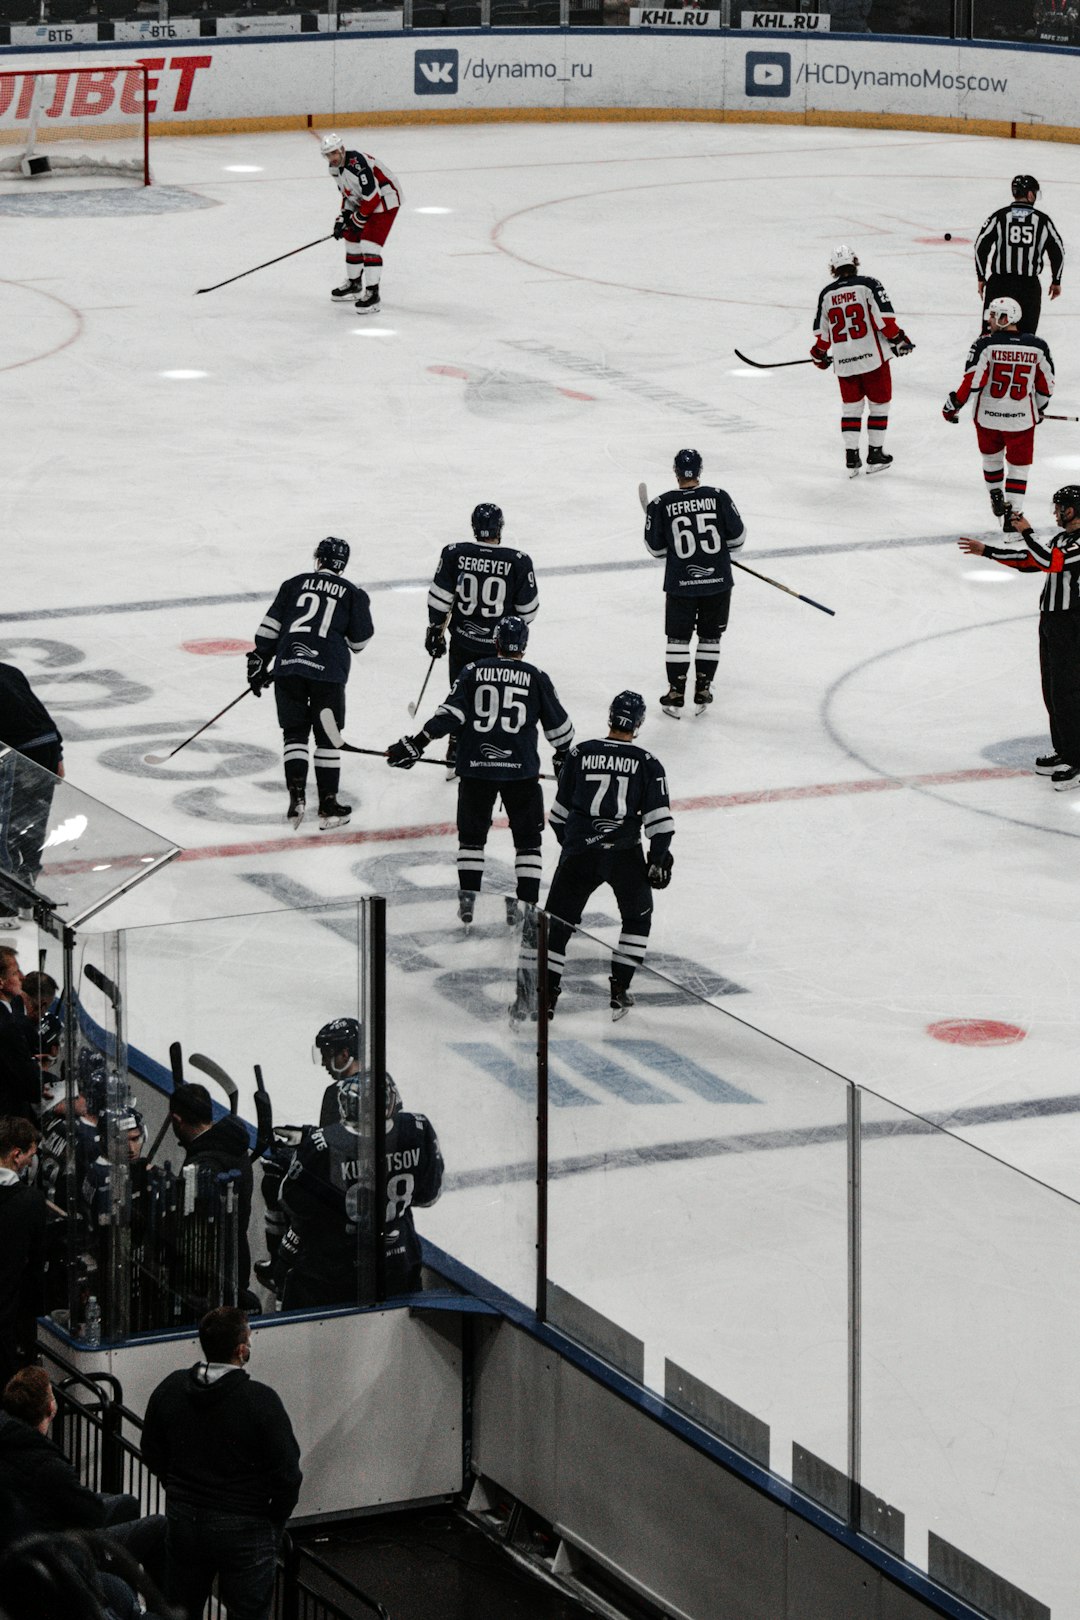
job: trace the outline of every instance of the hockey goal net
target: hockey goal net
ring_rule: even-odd
[[[141,62],[100,67],[84,66],[0,71],[0,177],[39,179],[53,173],[114,176],[149,186],[148,68]]]

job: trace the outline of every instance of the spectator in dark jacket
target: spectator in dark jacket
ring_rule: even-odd
[[[206,1165],[215,1175],[239,1171],[238,1190],[239,1229],[238,1291],[241,1296],[249,1291],[251,1260],[248,1233],[251,1211],[253,1184],[250,1141],[246,1127],[235,1117],[227,1114],[215,1122],[210,1094],[203,1085],[192,1083],[175,1086],[170,1102],[170,1119],[175,1136],[184,1149],[184,1166],[194,1163]],[[253,1295],[249,1304],[258,1305]]]
[[[231,1620],[268,1620],[272,1603],[278,1543],[297,1500],[302,1479],[298,1447],[287,1412],[275,1390],[251,1379],[244,1370],[252,1352],[247,1313],[227,1306],[210,1311],[198,1325],[205,1361],[167,1376],[152,1393],[146,1409],[142,1437],[142,1459],[166,1483],[168,1528],[166,1594],[183,1608],[191,1620],[200,1620],[214,1577]]]
[[[24,674],[14,666],[0,662],[0,743],[6,744],[56,777],[64,777],[62,737],[52,717],[33,692]],[[0,762],[0,780],[6,775],[14,786],[17,781],[18,815],[14,822],[9,814],[0,817],[0,857],[8,869],[33,888],[40,868],[40,856],[56,783],[38,773],[19,773],[13,766],[14,755]],[[0,912],[6,912],[8,922],[17,922],[29,903],[25,895],[0,881]],[[10,802],[10,795],[0,794],[0,805]]]
[[[22,1179],[35,1155],[38,1136],[33,1124],[22,1118],[0,1117],[0,1388],[26,1360],[36,1339],[35,1319],[42,1307],[45,1254],[46,1204],[42,1193]]]

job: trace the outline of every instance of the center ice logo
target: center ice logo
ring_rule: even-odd
[[[791,55],[785,51],[746,51],[745,94],[749,97],[789,97],[791,93]]]
[[[452,95],[458,92],[458,66],[459,54],[456,48],[420,49],[415,50],[414,91],[416,95]]]

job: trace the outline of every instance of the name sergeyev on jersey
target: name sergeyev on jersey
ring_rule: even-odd
[[[495,557],[466,555],[461,557],[458,564],[460,570],[478,572],[495,572],[508,575],[513,565],[513,559],[509,558],[504,559]]]

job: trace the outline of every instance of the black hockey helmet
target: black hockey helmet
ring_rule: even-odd
[[[360,1022],[353,1017],[343,1017],[331,1021],[320,1028],[316,1035],[312,1051],[313,1062],[320,1063],[330,1074],[337,1074],[352,1060],[360,1063],[362,1034]],[[345,1057],[345,1062],[339,1061],[343,1053]]]
[[[506,657],[523,654],[526,648],[529,634],[528,627],[523,619],[517,615],[508,615],[500,620],[494,631],[494,640],[496,649],[500,656]]]
[[[108,1100],[108,1070],[105,1055],[94,1047],[83,1047],[79,1052],[77,1060],[78,1088],[85,1098],[89,1112],[96,1116],[105,1110]]]
[[[1038,198],[1041,190],[1039,183],[1033,175],[1018,174],[1012,179],[1011,188],[1014,199],[1026,201],[1028,195],[1032,193]]]
[[[639,693],[629,690],[624,690],[613,699],[609,709],[608,720],[610,729],[629,732],[635,734],[640,730],[646,715],[646,704],[644,699]]]
[[[695,479],[699,477],[702,467],[702,457],[696,449],[682,449],[674,456],[674,471],[678,477],[690,479]]]
[[[1074,485],[1066,485],[1055,491],[1052,499],[1054,507],[1070,508],[1075,516],[1080,514],[1080,486]]]
[[[315,551],[315,560],[322,566],[337,574],[343,573],[348,564],[350,556],[350,546],[344,539],[328,536],[319,542]]]
[[[496,504],[489,502],[482,502],[473,509],[470,520],[473,533],[477,540],[486,541],[499,540],[504,521],[502,509]]]
[[[39,1062],[44,1066],[52,1063],[56,1058],[58,1049],[62,1042],[64,1033],[62,1020],[55,1013],[45,1012],[37,1021],[34,1050]]]

